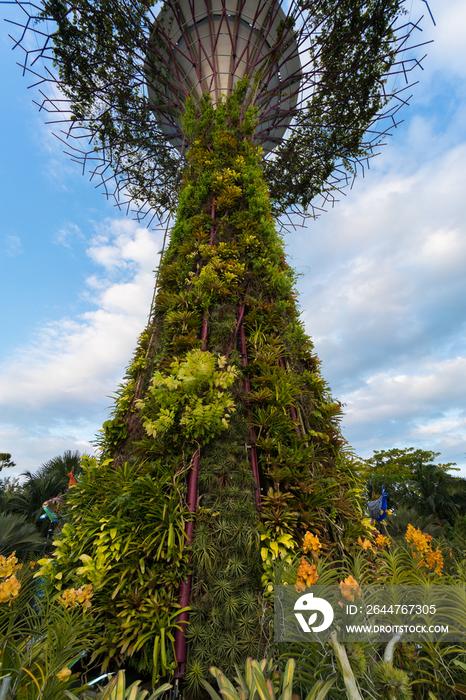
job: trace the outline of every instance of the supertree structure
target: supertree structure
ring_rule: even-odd
[[[210,93],[214,105],[231,91],[239,79],[247,75],[252,81],[240,110],[253,106],[259,117],[254,140],[264,148],[262,159],[274,214],[319,211],[318,204],[333,203],[336,191],[350,183],[395,124],[399,108],[408,101],[409,74],[420,61],[408,52],[416,47],[412,37],[419,24],[404,20],[403,0],[365,1],[335,0],[281,3],[264,0],[255,3],[244,0],[208,2],[204,0],[158,3],[141,0],[134,2],[63,3],[59,2],[19,3],[28,17],[16,45],[24,49],[23,69],[37,78],[33,84],[49,86],[40,105],[61,128],[57,135],[65,139],[70,155],[99,179],[107,194],[113,194],[119,202],[135,206],[140,217],[148,213],[162,217],[176,206],[188,143],[180,121],[188,97],[198,101],[202,93]],[[33,31],[38,48],[30,48],[26,37]],[[399,87],[395,90],[393,78],[400,75]]]
[[[409,54],[417,24],[405,19],[402,0],[257,0],[169,0],[161,5],[145,0],[47,0],[40,6],[19,3],[28,16],[17,44],[25,49],[24,67],[42,86],[41,108],[51,113],[70,152],[112,194],[145,221],[175,219],[160,266],[151,314],[116,400],[113,416],[102,428],[100,463],[91,461],[68,497],[68,520],[56,544],[56,554],[42,569],[58,589],[91,583],[97,633],[94,654],[108,663],[129,657],[138,669],[183,677],[185,695],[196,696],[209,664],[220,665],[229,673],[248,656],[258,656],[268,646],[267,595],[274,581],[268,553],[280,560],[301,543],[306,532],[319,536],[327,556],[335,556],[363,532],[356,477],[338,423],[342,406],[331,398],[298,315],[293,273],[286,262],[274,216],[284,223],[316,213],[356,176],[396,122],[398,109],[407,101],[408,73],[420,62]],[[29,49],[28,31],[42,39],[38,48]],[[404,83],[398,90],[390,88],[398,74]]]

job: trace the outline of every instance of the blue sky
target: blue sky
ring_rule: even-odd
[[[342,432],[360,456],[370,456],[374,449],[414,446],[441,452],[441,460],[457,462],[466,477],[466,275],[466,134],[466,49],[466,5],[463,0],[430,0],[437,28],[425,17],[423,39],[434,38],[409,107],[403,114],[404,121],[375,160],[365,179],[359,179],[333,210],[286,237],[290,261],[301,274],[298,285],[303,318],[322,361],[322,371],[334,395],[346,404]],[[0,231],[0,451],[11,451],[18,472],[37,469],[43,462],[67,449],[92,452],[90,442],[107,416],[111,398],[147,319],[161,238],[160,232],[145,229],[116,209],[62,152],[63,148],[31,100],[38,99],[37,91],[27,90],[28,79],[22,77],[4,25],[0,38],[1,66],[0,196],[3,222]],[[425,5],[418,0],[406,3],[414,18],[425,12]],[[3,15],[13,16],[13,6],[3,6]]]

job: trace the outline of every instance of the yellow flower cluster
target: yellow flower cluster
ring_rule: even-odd
[[[87,587],[76,589],[73,588],[64,590],[58,598],[59,602],[63,604],[66,608],[70,607],[73,608],[79,604],[81,604],[84,610],[85,610],[91,606],[90,598],[93,596],[92,588],[92,584],[85,586]]]
[[[433,570],[441,576],[444,564],[443,556],[438,546],[436,550],[432,550],[432,536],[426,533],[422,533],[420,529],[416,529],[409,523],[405,537],[405,539],[410,545],[414,557],[418,562],[420,566],[424,566]]]
[[[377,548],[383,549],[386,545],[388,549],[389,548],[391,543],[389,538],[384,535],[380,533],[379,532],[376,536],[375,541]]]
[[[346,599],[351,602],[354,602],[356,594],[360,598],[362,593],[360,587],[358,583],[351,574],[343,581],[339,584],[342,597]]]
[[[301,592],[305,590],[306,585],[311,586],[316,584],[318,579],[317,568],[316,564],[309,564],[303,555],[300,565],[298,568],[298,577],[295,586],[297,592]],[[303,542],[303,552],[312,554],[316,560],[322,547],[318,537],[309,532],[306,532]]]
[[[15,575],[11,576],[0,583],[0,603],[5,602],[10,602],[18,595],[21,585]]]
[[[386,546],[388,548],[390,547],[391,543],[389,538],[377,531],[374,532],[375,538],[374,544],[367,539],[362,540],[360,536],[358,539],[358,543],[364,550],[368,550],[375,551],[382,549]]]
[[[310,532],[306,532],[303,543],[303,549],[304,553],[315,552],[319,554],[322,548],[322,544],[320,543],[319,538],[315,535],[311,534]]]
[[[430,549],[425,555],[425,565],[430,568],[434,570],[438,575],[442,575],[442,572],[444,564],[443,556],[438,546],[435,551]]]
[[[11,576],[17,572],[21,567],[22,569],[22,564],[17,564],[18,560],[15,555],[15,551],[7,558],[0,555],[0,578],[6,578]]]
[[[21,585],[16,576],[17,571],[22,568],[22,564],[19,564],[14,552],[7,558],[1,555],[0,556],[0,578],[5,579],[0,582],[0,603],[7,602],[11,603],[14,598],[18,595]]]
[[[429,550],[431,545],[432,536],[426,533],[422,533],[420,529],[416,529],[409,523],[405,536],[406,542],[413,544],[417,552],[425,552]]]
[[[315,564],[309,564],[303,556],[300,564],[298,568],[298,577],[295,586],[297,592],[301,592],[305,590],[306,585],[309,586],[315,585],[318,579],[317,568]]]

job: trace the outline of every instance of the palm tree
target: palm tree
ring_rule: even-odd
[[[30,552],[36,552],[40,551],[44,544],[44,539],[39,533],[34,525],[28,521],[24,515],[9,513],[4,514],[0,514],[0,555],[8,556],[15,551],[18,557],[23,558]]]
[[[13,496],[20,488],[19,481],[18,477],[10,478],[12,477],[7,477],[0,480],[0,513],[5,513],[10,511],[11,509],[9,506],[11,500]]]
[[[414,473],[412,482],[416,509],[423,515],[433,515],[438,526],[444,537],[443,526],[446,522],[453,523],[458,516],[463,513],[466,506],[466,479],[455,477],[436,466],[431,464],[423,464],[418,467]]]
[[[55,457],[44,463],[40,468],[40,473],[46,475],[50,475],[57,479],[61,479],[62,483],[62,490],[68,489],[69,475],[71,471],[75,476],[79,474],[81,470],[81,455],[79,451],[66,450],[63,454]]]
[[[444,536],[442,527],[448,521],[452,526],[459,516],[466,512],[466,480],[448,473],[456,464],[434,464],[434,460],[441,454],[413,448],[397,449],[376,451],[372,457],[360,463],[366,479],[367,500],[374,500],[385,486],[388,496],[388,507],[394,510],[398,516],[402,509],[407,511],[403,514],[404,521],[409,515],[413,520],[408,521],[415,525],[414,520],[431,516]]]
[[[35,472],[26,471],[21,476],[26,477],[19,490],[12,495],[8,502],[8,510],[23,515],[30,521],[36,525],[44,535],[47,529],[48,522],[41,522],[40,518],[43,513],[43,503],[67,491],[69,484],[69,473],[76,475],[80,472],[80,461],[81,457],[79,451],[72,452],[68,450],[61,455],[53,458],[46,462]]]
[[[425,516],[420,514],[415,508],[401,507],[396,509],[395,513],[387,516],[385,522],[389,534],[393,537],[404,537],[407,529],[408,525],[412,525],[414,528],[419,529],[424,533],[428,534],[435,538],[440,535],[440,529],[436,522],[434,514]]]
[[[0,453],[0,471],[2,471],[2,469],[11,467],[16,466],[15,462],[11,460],[11,454],[9,453]]]

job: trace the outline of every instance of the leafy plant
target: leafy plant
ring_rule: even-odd
[[[292,564],[295,557],[295,551],[297,544],[289,533],[276,535],[268,531],[261,533],[261,554],[263,569],[262,582],[266,593],[271,594],[273,590],[274,583],[281,584],[284,574],[284,567],[288,568]],[[281,565],[278,572],[274,564],[277,560]]]
[[[16,464],[11,458],[11,454],[9,453],[0,453],[0,471],[2,471],[2,469],[16,466]]]
[[[9,699],[35,700],[39,697],[45,700],[61,700],[65,691],[72,684],[76,684],[76,677],[71,670],[73,665],[82,657],[89,643],[89,633],[90,620],[80,609],[68,610],[45,594],[33,580],[29,568],[15,571],[19,585],[14,596],[0,602],[0,675],[4,678],[10,678],[8,694]]]
[[[29,553],[38,552],[43,548],[44,543],[44,539],[38,532],[36,527],[32,523],[27,521],[24,515],[9,513],[0,513],[0,555],[7,556],[16,551],[20,557]]]
[[[278,674],[275,667],[265,659],[260,662],[247,658],[244,676],[237,667],[235,679],[237,686],[236,688],[219,669],[214,667],[210,669],[211,674],[215,677],[223,697],[229,700],[278,700],[291,700],[293,693],[293,679],[295,667],[294,659],[289,659],[282,674]],[[330,678],[325,682],[317,681],[306,697],[306,700],[323,700],[334,683],[334,678]],[[203,685],[213,700],[221,700],[221,698],[207,681],[202,681]],[[266,677],[272,675],[272,679]]]
[[[165,437],[168,432],[172,440],[177,440],[179,434],[189,442],[205,444],[218,434],[228,428],[230,415],[235,409],[235,405],[228,390],[235,381],[237,374],[236,367],[226,364],[226,358],[216,358],[207,351],[194,350],[187,354],[183,361],[176,360],[170,364],[171,373],[166,376],[159,372],[154,373],[145,399],[136,401],[136,406],[141,412],[144,429],[148,435],[156,438],[160,435]]]
[[[389,505],[395,511],[393,516],[387,519],[387,526],[394,533],[402,527],[397,524],[399,519],[406,521],[417,527],[424,521],[423,525],[433,525],[445,538],[445,533],[451,533],[453,539],[452,527],[466,511],[466,480],[449,472],[457,470],[455,463],[435,464],[435,460],[439,457],[440,453],[416,449],[410,448],[375,451],[371,458],[359,461],[359,468],[367,480],[367,493],[368,499],[381,493],[382,485],[387,489]]]
[[[177,477],[172,466],[161,462],[143,465],[123,464],[114,469],[110,459],[100,466],[95,459],[84,458],[81,479],[70,491],[67,498],[68,513],[67,521],[55,541],[53,556],[40,560],[41,568],[37,575],[48,582],[50,591],[63,598],[67,591],[91,585],[93,590],[91,603],[94,623],[92,633],[94,656],[102,659],[104,670],[112,658],[139,655],[144,669],[165,673],[173,657],[172,646],[180,608],[176,600],[180,580],[186,574],[188,559],[185,547],[185,522],[187,513],[180,503]]]
[[[80,452],[67,450],[63,454],[53,458],[44,463],[39,469],[34,472],[27,471],[22,474],[23,479],[21,483],[16,485],[5,494],[3,509],[8,512],[23,516],[26,520],[32,524],[44,535],[50,526],[50,520],[40,520],[43,513],[43,505],[45,501],[63,494],[69,489],[70,475],[78,476],[80,471]]]
[[[143,690],[139,688],[141,681],[137,680],[126,688],[126,678],[124,670],[120,670],[116,676],[108,683],[106,687],[100,689],[100,693],[84,691],[77,695],[65,689],[65,695],[71,700],[146,700],[154,700],[172,688],[172,685],[166,683],[158,687],[150,695],[148,690]]]
[[[466,668],[466,654],[460,645],[440,641],[433,643],[420,642],[416,644],[404,642],[402,637],[395,635],[385,643],[361,642],[357,644],[342,644],[335,633],[329,643],[300,644],[296,643],[279,644],[281,668],[292,657],[296,662],[295,681],[301,696],[310,692],[316,680],[325,681],[337,666],[338,670],[330,695],[333,699],[346,697],[358,700],[370,693],[385,698],[404,700],[413,696],[418,700],[431,700],[435,688],[440,689],[443,697],[453,700],[456,694],[461,696]],[[322,553],[314,535],[303,538],[303,552],[314,556],[315,562],[312,584],[332,585],[344,583],[348,585],[394,585],[417,586],[428,583],[437,586],[448,586],[449,614],[453,614],[459,628],[466,627],[466,598],[463,584],[466,579],[466,572],[463,562],[455,560],[442,544],[442,551],[429,535],[409,526],[402,543],[398,545],[374,528],[339,560],[330,559]],[[277,584],[300,585],[303,577],[298,555],[284,568],[278,560],[272,562],[272,576]],[[445,566],[439,566],[441,556],[445,555]]]

